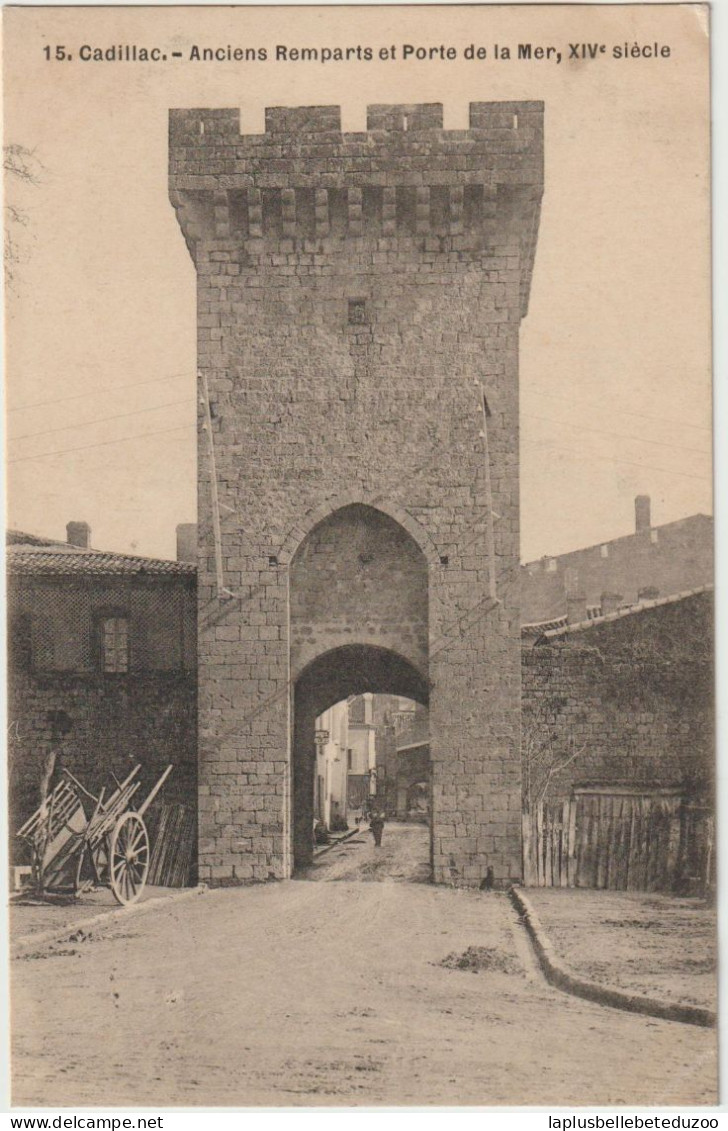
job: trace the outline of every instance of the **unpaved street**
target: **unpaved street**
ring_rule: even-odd
[[[53,956],[20,958],[12,963],[14,1002],[14,1102],[18,1105],[117,1105],[528,1104],[696,1104],[716,1101],[716,1037],[713,1031],[631,1015],[573,999],[547,986],[536,969],[507,896],[439,888],[403,879],[420,878],[427,856],[426,829],[387,825],[381,850],[366,832],[318,858],[308,877],[280,884],[217,891],[115,923],[83,942],[63,944]]]

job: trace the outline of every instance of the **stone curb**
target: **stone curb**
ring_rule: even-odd
[[[114,910],[99,913],[87,919],[20,938],[11,942],[10,946],[11,958],[18,957],[25,951],[51,943],[69,941],[74,934],[102,924],[112,923],[129,916],[149,910],[177,903],[195,896],[205,894],[208,890],[207,885],[201,884],[194,888],[182,890],[177,894],[152,898],[148,900],[120,907]]]
[[[717,1015],[713,1010],[685,1003],[668,1003],[640,994],[632,994],[582,978],[568,970],[559,960],[537,914],[523,891],[514,885],[509,888],[511,899],[522,918],[535,950],[539,963],[548,982],[567,993],[614,1008],[668,1020],[706,1027],[716,1027]]]

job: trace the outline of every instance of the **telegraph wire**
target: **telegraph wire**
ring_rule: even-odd
[[[59,455],[82,451],[136,440],[196,428],[195,424],[190,424],[167,429],[153,431],[87,445],[36,454],[37,455],[16,457],[7,461],[8,464],[29,461],[33,461]]]
[[[16,406],[7,408],[7,413],[22,411],[89,397],[109,392],[115,392],[120,390],[185,378],[194,376],[191,371],[187,371],[162,377],[129,383],[125,385],[106,386],[80,393],[45,401]]]
[[[139,415],[159,410],[164,408],[190,404],[190,398],[173,402],[169,402],[125,413],[116,414],[108,417],[95,419],[65,426],[14,436],[9,436],[7,440],[12,441],[47,435],[59,432],[68,431]]]
[[[580,431],[586,431],[620,439],[629,440],[640,443],[663,447],[711,457],[713,453],[700,449],[696,449],[682,445],[635,436],[579,424],[573,424],[569,422],[556,420],[528,413],[522,413],[523,418],[537,420],[547,423],[570,428]]]
[[[524,449],[534,451],[559,451],[578,461],[587,462],[594,460],[639,468],[712,483],[712,478],[708,476],[694,475],[690,473],[636,462],[603,455],[580,455],[574,449],[562,447],[547,441],[540,445],[527,443],[522,445]],[[64,449],[7,459],[8,464],[37,460],[63,454],[71,453],[131,441],[138,439],[196,428],[196,423],[167,429],[137,434],[127,437]]]
[[[642,413],[617,407],[612,402],[607,410],[611,413],[632,416],[642,419],[648,419],[673,426],[689,428],[706,432],[712,434],[712,427],[660,417],[653,414]],[[563,401],[571,404],[576,403],[584,405],[595,411],[605,411],[597,405],[583,398],[578,398],[529,388],[529,394]],[[522,381],[521,386],[522,390],[526,387]]]
[[[579,455],[575,450],[554,445],[549,441],[545,441],[542,445],[526,444],[522,445],[526,450],[539,451],[558,451],[566,453],[572,458],[584,462],[590,462],[594,460],[635,467],[645,470],[649,470],[712,483],[712,477],[688,473],[671,468],[658,467],[610,456],[592,454],[588,455]]]

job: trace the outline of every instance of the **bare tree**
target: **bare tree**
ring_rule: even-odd
[[[545,801],[554,778],[582,755],[586,749],[586,744],[577,747],[573,734],[565,738],[554,718],[547,717],[546,709],[533,713],[524,714],[522,739],[523,803],[525,812],[535,812],[539,805]]]
[[[3,149],[3,158],[5,201],[4,263],[6,285],[12,287],[16,284],[21,254],[18,238],[19,227],[26,228],[28,224],[28,213],[14,198],[17,189],[21,186],[37,186],[40,182],[40,176],[43,166],[34,152],[21,144],[6,144]]]

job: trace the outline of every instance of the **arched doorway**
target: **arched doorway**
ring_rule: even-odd
[[[331,706],[351,696],[369,693],[401,696],[427,706],[429,698],[427,683],[422,674],[408,661],[390,650],[364,645],[348,645],[325,653],[306,667],[294,685],[292,761],[293,777],[293,852],[294,869],[309,864],[312,857],[312,830],[314,811],[314,778],[316,754],[316,719]]]
[[[426,705],[429,699],[428,676],[428,560],[410,532],[389,515],[374,507],[355,502],[337,509],[313,527],[292,558],[289,576],[290,658],[293,689],[291,755],[293,785],[291,823],[294,868],[306,865],[311,860],[315,766],[315,720],[321,713],[347,697],[367,693],[397,695]]]

